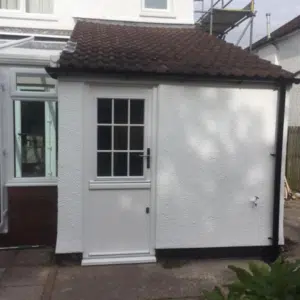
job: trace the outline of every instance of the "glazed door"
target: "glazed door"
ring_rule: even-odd
[[[85,136],[84,149],[86,166],[85,175],[87,185],[86,196],[84,200],[84,258],[114,258],[138,256],[150,254],[151,250],[150,244],[151,188],[151,161],[150,90],[146,89],[119,87],[121,88],[95,87],[90,88],[90,94],[85,112]]]

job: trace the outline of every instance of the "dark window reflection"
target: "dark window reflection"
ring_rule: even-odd
[[[127,153],[114,153],[114,176],[127,176]]]
[[[111,176],[111,153],[98,153],[97,164],[97,176]]]
[[[107,124],[108,123],[112,123],[112,100],[110,99],[104,99],[100,98],[102,99],[98,99],[98,123],[103,123]]]
[[[142,152],[140,153],[130,153],[130,176],[143,176],[143,168],[144,158],[142,157],[143,153]]]

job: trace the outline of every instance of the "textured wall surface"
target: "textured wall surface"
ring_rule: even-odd
[[[298,31],[276,42],[276,45],[268,45],[258,50],[257,53],[260,57],[268,60],[281,66],[285,69],[291,72],[295,73],[300,71],[300,32]],[[290,93],[289,124],[288,122],[289,126],[300,126],[300,85],[294,85]]]
[[[274,64],[279,64],[277,49],[275,45],[271,44],[260,49],[255,53],[262,58],[269,61]]]
[[[73,18],[88,18],[129,21],[136,21],[162,23],[187,23],[192,24],[194,21],[194,11],[193,0],[168,0],[171,4],[170,12],[166,13],[156,12],[149,14],[142,11],[142,0],[128,0],[124,1],[118,0],[88,0],[84,1],[78,0],[54,0],[54,11],[53,15],[33,15],[27,14],[25,16],[18,12],[0,12],[1,27],[17,27],[30,28],[71,30],[75,23]],[[26,22],[23,21],[25,17]]]
[[[0,234],[0,247],[10,246],[31,245],[40,245],[55,246],[57,229],[57,187],[12,187],[8,189],[9,221],[8,226],[10,231],[6,234]]]
[[[58,155],[59,159],[58,170],[58,232],[56,249],[56,253],[82,252],[82,187],[83,183],[82,176],[83,162],[82,158],[83,136],[82,134],[83,130],[82,118],[83,119],[82,107],[84,99],[83,95],[84,91],[84,84],[76,82],[68,82],[60,81],[58,85],[58,96],[59,102],[58,106],[59,114],[59,130]]]
[[[300,85],[293,85],[293,86],[290,92],[290,99],[289,118],[289,126],[300,126]],[[300,75],[298,75],[298,78],[300,78]],[[300,65],[299,63],[299,67],[300,69]]]
[[[261,89],[257,86],[250,87],[242,86],[213,88],[209,87],[183,86],[160,86],[159,93],[158,155],[157,172],[157,234],[156,248],[187,248],[270,245],[269,238],[272,234],[273,186],[275,159],[269,154],[274,152],[275,146],[277,102],[277,91],[270,89]],[[257,208],[250,201],[259,196]],[[282,221],[280,230],[282,242]]]

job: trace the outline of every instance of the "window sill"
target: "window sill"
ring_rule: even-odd
[[[10,11],[0,10],[0,18],[7,19],[12,19],[29,20],[44,21],[48,21],[57,22],[58,20],[58,18],[53,15],[49,14],[41,14],[29,13],[25,13],[17,11]]]
[[[172,14],[171,12],[165,11],[156,11],[148,10],[144,10],[140,13],[140,17],[146,17],[159,18],[163,18],[176,19],[176,15]]]
[[[124,181],[114,182],[102,181],[104,182],[98,181],[91,180],[93,181],[89,181],[89,190],[116,190],[135,189],[150,189],[151,185],[151,181],[132,182]]]
[[[15,178],[13,179],[8,181],[5,185],[5,187],[30,187],[49,186],[57,186],[57,178],[50,179],[44,178]]]

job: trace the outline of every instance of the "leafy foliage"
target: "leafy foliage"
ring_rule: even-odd
[[[229,266],[228,268],[235,272],[238,280],[226,286],[228,292],[224,292],[221,288],[217,287],[212,291],[208,292],[204,292],[205,299],[210,300],[300,300],[300,261],[293,262],[289,261],[284,261],[281,257],[278,260],[270,265],[252,262],[249,263],[249,271],[235,266]]]

